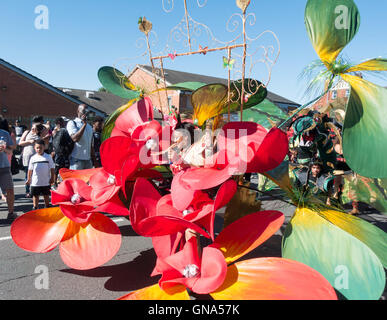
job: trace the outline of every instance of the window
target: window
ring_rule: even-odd
[[[171,107],[172,103],[172,96],[168,96],[168,106]]]
[[[345,96],[345,97],[349,97],[350,95],[350,89],[346,89]]]
[[[335,90],[333,91],[332,92],[332,96],[331,97],[332,99],[336,99],[337,97],[337,91]]]

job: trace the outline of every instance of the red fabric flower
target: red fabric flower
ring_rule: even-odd
[[[145,98],[135,103],[129,108],[122,113],[115,121],[115,126],[111,134],[111,137],[118,136],[122,136],[131,137],[133,132],[140,126],[144,125],[144,124],[153,120],[153,108],[152,103],[150,98],[146,97]]]
[[[325,278],[315,270],[299,262],[281,258],[260,258],[245,260],[234,263],[238,259],[253,250],[273,235],[283,223],[284,217],[282,213],[275,211],[265,211],[250,214],[236,221],[221,231],[214,243],[204,248],[201,258],[197,251],[195,238],[189,239],[182,250],[167,256],[159,256],[156,267],[162,275],[158,286],[150,286],[128,294],[119,299],[123,300],[146,299],[189,299],[189,295],[184,291],[184,287],[201,294],[210,294],[214,299],[225,300],[235,299],[246,300],[292,300],[331,299],[336,300],[337,296],[333,288]],[[222,252],[223,258],[218,254]],[[225,271],[225,264],[228,265]]]
[[[92,188],[86,184],[83,180],[77,179],[67,179],[62,182],[58,187],[56,191],[51,191],[52,195],[51,198],[52,204],[59,205],[61,210],[66,217],[77,223],[84,223],[88,221],[95,206],[91,200],[91,196]]]
[[[228,162],[232,159],[238,159],[239,163],[239,168],[244,173],[262,173],[276,168],[284,159],[288,152],[288,141],[286,133],[277,128],[273,128],[269,131],[260,125],[254,122],[230,122],[224,126],[217,137],[218,150],[223,152]],[[218,164],[221,159],[217,159]]]
[[[214,234],[213,225],[216,211],[230,201],[236,190],[236,181],[230,180],[223,184],[219,190],[215,200],[210,199],[208,195],[203,192],[197,192],[195,197],[188,207],[183,211],[179,211],[173,206],[170,194],[162,197],[148,180],[140,178],[136,181],[132,197],[130,211],[130,219],[134,230],[139,234],[145,236],[154,237],[168,235],[173,235],[179,232],[183,232],[187,229],[191,229],[206,237],[214,238]]]
[[[196,167],[185,169],[175,175],[172,182],[171,189],[172,198],[174,206],[179,210],[184,210],[189,204],[192,201],[195,191],[209,189],[218,186],[228,179],[233,175],[249,172],[265,172],[276,168],[284,159],[288,151],[288,143],[286,134],[279,129],[273,128],[269,132],[263,127],[256,123],[250,122],[230,122],[224,126],[217,138],[218,152],[208,159],[206,159],[204,168]]]
[[[86,222],[82,223],[78,223],[64,215],[60,206],[28,212],[19,217],[12,223],[11,230],[11,235],[14,242],[21,248],[27,251],[39,253],[45,253],[50,251],[59,245],[59,252],[64,263],[71,268],[81,270],[85,270],[95,268],[107,262],[115,256],[119,249],[121,244],[121,234],[119,228],[111,219],[100,213],[91,213]]]
[[[214,291],[223,284],[227,273],[227,265],[221,251],[214,247],[208,247],[204,248],[201,257],[199,257],[196,237],[192,237],[187,241],[182,250],[165,258],[159,258],[158,262],[158,266],[162,276],[158,283],[163,290],[167,290],[169,287],[181,284],[199,294],[207,294]]]

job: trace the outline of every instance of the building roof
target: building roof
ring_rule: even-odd
[[[87,90],[68,88],[57,88],[69,95],[75,99],[79,100],[86,104],[95,108],[102,112],[106,115],[109,115],[115,111],[115,110],[128,102],[128,100],[122,98],[108,92],[104,91],[99,91]]]
[[[203,75],[190,73],[182,71],[178,71],[169,69],[164,69],[165,80],[167,86],[170,85],[179,83],[184,82],[200,82],[208,84],[215,83],[219,83],[227,85],[228,83],[228,79],[221,78]],[[268,92],[267,99],[276,104],[285,104],[289,105],[300,106],[300,104],[292,101],[269,91]],[[152,67],[147,65],[137,65],[135,69],[134,69],[132,73],[138,68],[139,68],[147,72],[152,74]],[[159,68],[155,68],[156,70],[160,72]]]
[[[15,72],[21,76],[26,78],[32,81],[38,85],[47,89],[51,91],[76,104],[87,103],[72,96],[55,87],[31,74],[2,59],[0,59],[0,66],[4,66],[6,68]],[[100,114],[100,110],[98,108],[94,110],[94,106],[93,105],[89,105],[93,111],[94,111],[99,114]]]

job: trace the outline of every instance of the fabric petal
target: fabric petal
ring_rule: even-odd
[[[369,247],[378,257],[382,263],[385,268],[387,268],[387,233],[380,229],[374,225],[362,219],[352,215],[345,213],[333,210],[325,210],[318,212],[318,214],[336,226],[347,232],[361,241]]]
[[[131,139],[127,137],[111,137],[103,142],[100,147],[101,161],[103,168],[110,174],[115,175],[115,172],[121,170],[127,158],[135,148],[135,146]]]
[[[118,299],[121,300],[191,300],[186,289],[183,285],[176,285],[172,287],[166,288],[166,290],[162,290],[158,284],[144,288],[130,293]]]
[[[102,168],[98,168],[79,170],[73,170],[65,168],[61,168],[59,171],[60,177],[61,175],[62,180],[65,180],[73,178],[80,179],[87,183],[88,183],[90,178],[95,174],[100,172],[104,169]]]
[[[290,222],[285,230],[282,246],[282,257],[295,260],[308,265],[323,275],[346,299],[363,300],[368,300],[379,299],[385,287],[385,272],[380,261],[373,251],[362,242],[350,234],[321,217],[318,213],[306,208],[298,208]]]
[[[228,264],[238,259],[249,252],[253,250],[273,235],[282,225],[284,221],[284,216],[281,212],[275,211],[260,211],[262,212],[253,213],[243,217],[234,222],[223,229],[214,241],[213,246],[219,247],[219,248],[223,253]]]
[[[128,216],[129,218],[129,212],[128,208],[124,205],[118,196],[119,195],[114,196],[110,201],[103,204],[94,209],[93,212],[98,212],[111,214],[119,216]]]
[[[221,251],[213,247],[204,247],[202,255],[202,261],[200,271],[200,276],[192,288],[192,291],[201,294],[207,294],[212,292],[219,288],[223,283],[226,277],[227,271],[227,265],[225,261],[224,257]]]
[[[17,245],[24,250],[33,252],[42,253],[48,252],[54,249],[60,242],[65,233],[70,220],[64,216],[59,207],[53,207],[51,208],[41,209],[29,212],[17,218],[11,225],[11,236],[16,245]]]
[[[387,71],[387,59],[381,58],[377,58],[369,60],[368,60],[357,65],[346,70],[346,73],[349,73],[363,71]]]
[[[247,172],[257,172],[261,173],[269,171],[274,169],[280,165],[286,156],[288,152],[288,139],[286,134],[281,130],[277,128],[272,128],[267,134],[264,139],[257,152]]]
[[[387,157],[387,149],[385,146],[387,139],[387,109],[387,89],[379,86],[355,76],[347,75],[341,77],[351,85],[351,93],[346,112],[343,129],[343,154],[349,167],[361,176],[372,178],[387,178],[387,166],[384,164]]]
[[[135,232],[138,233],[138,225],[142,220],[156,215],[156,210],[157,202],[160,200],[161,196],[158,192],[150,182],[143,178],[138,178],[135,183],[131,201],[130,210],[130,218],[131,224]]]
[[[222,286],[215,292],[211,293],[212,297],[217,300],[337,300],[337,296],[333,288],[323,276],[313,269],[299,262],[281,258],[256,258],[235,263],[234,265],[228,267],[227,276]]]
[[[171,195],[173,203],[173,205],[176,209],[180,211],[184,211],[187,208],[194,198],[194,194],[195,192],[188,184],[183,181],[182,180],[182,176],[186,173],[182,171],[183,172],[180,172],[174,176],[171,185]]]
[[[308,34],[314,48],[320,58],[326,65],[335,61],[337,57],[343,49],[355,36],[360,26],[360,15],[358,9],[353,0],[334,0],[328,1],[312,0],[308,0],[305,11],[305,23]]]
[[[94,213],[89,220],[88,223],[80,224],[71,223],[59,247],[61,257],[64,263],[71,268],[79,270],[86,270],[95,268],[102,265],[112,259],[119,250],[121,243],[121,234],[119,229],[115,223],[109,218],[99,213]]]
[[[136,127],[143,124],[148,121],[153,120],[153,107],[150,98],[145,98],[135,103],[129,108],[122,113],[117,119],[115,123],[115,130],[117,130],[130,135]]]
[[[139,98],[135,98],[131,100],[130,99],[128,103],[118,108],[112,113],[110,114],[106,120],[105,120],[101,137],[101,140],[104,141],[110,137],[115,135],[120,136],[128,136],[117,129],[113,135],[116,119],[126,110],[134,104],[138,99]]]

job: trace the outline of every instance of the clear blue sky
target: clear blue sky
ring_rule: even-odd
[[[100,67],[115,64],[129,68],[137,64],[149,64],[147,56],[141,56],[146,50],[136,48],[136,41],[143,36],[137,27],[138,18],[143,15],[153,23],[153,29],[157,34],[159,41],[151,46],[156,55],[167,42],[169,31],[180,22],[184,15],[183,0],[175,0],[173,12],[167,13],[162,9],[162,0],[116,0],[112,1],[92,0],[0,0],[0,28],[1,32],[0,57],[30,73],[55,86],[92,90],[96,90],[101,86],[97,77],[97,72]],[[305,84],[299,81],[298,77],[304,67],[317,58],[307,35],[304,24],[304,11],[306,0],[252,0],[248,12],[255,13],[257,20],[255,26],[247,30],[251,38],[268,29],[276,33],[281,45],[281,52],[277,63],[272,70],[272,77],[268,89],[273,92],[297,102],[305,102],[304,92]],[[356,0],[361,16],[360,30],[354,39],[344,50],[345,55],[355,62],[370,58],[381,56],[387,57],[387,0]],[[190,14],[192,18],[210,27],[216,38],[224,41],[232,39],[235,35],[226,31],[226,23],[232,14],[241,12],[235,5],[235,0],[207,0],[205,7],[199,8],[196,0],[187,0]],[[178,57],[173,61],[169,59],[165,61],[165,68],[180,70],[226,78],[227,74],[222,65],[222,53],[210,54],[189,58]],[[38,5],[45,5],[49,10],[49,30],[37,30],[34,25],[37,15],[34,11]],[[206,45],[205,40],[199,40],[192,49],[197,49],[199,44]],[[375,80],[378,84],[387,85],[384,80]]]

